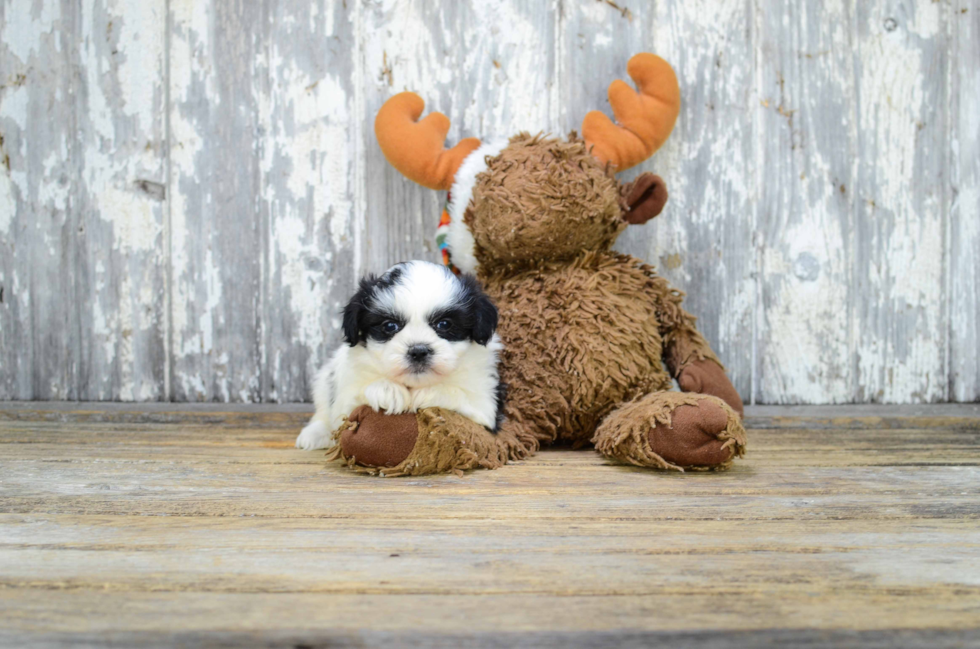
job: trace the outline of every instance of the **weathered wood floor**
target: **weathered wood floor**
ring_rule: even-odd
[[[291,448],[306,408],[211,408],[0,404],[0,644],[257,644],[305,646],[415,645],[422,646],[642,646],[662,642],[680,646],[834,645],[839,646],[979,646],[980,635],[980,406],[757,408],[749,409],[750,454],[729,473],[672,475],[612,465],[590,451],[552,451],[497,471],[418,479],[378,479],[323,465],[322,456]]]

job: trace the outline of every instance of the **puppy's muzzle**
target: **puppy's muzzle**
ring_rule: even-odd
[[[411,368],[414,372],[422,372],[429,368],[434,351],[431,346],[424,344],[414,344],[407,350],[406,355],[409,361]]]

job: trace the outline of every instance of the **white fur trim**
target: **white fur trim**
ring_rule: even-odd
[[[449,206],[450,222],[446,239],[453,264],[465,273],[474,273],[478,266],[475,254],[475,241],[463,219],[467,207],[471,199],[477,176],[487,169],[486,158],[497,156],[509,143],[505,140],[500,140],[483,144],[466,158],[457,171],[450,191],[451,201]]]

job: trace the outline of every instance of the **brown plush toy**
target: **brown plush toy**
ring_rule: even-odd
[[[497,466],[532,454],[544,443],[592,444],[602,454],[630,464],[661,469],[724,468],[745,451],[745,433],[741,423],[742,402],[712,350],[695,327],[695,318],[681,308],[682,295],[641,261],[610,249],[627,224],[642,224],[661,213],[668,196],[661,178],[646,172],[630,183],[620,184],[613,174],[642,162],[663,144],[673,127],[681,104],[674,70],[661,58],[643,53],[630,59],[627,71],[640,90],[615,80],[607,91],[618,124],[596,110],[585,116],[581,140],[574,132],[565,140],[522,133],[505,142],[483,144],[471,137],[448,151],[442,147],[450,122],[439,112],[418,121],[425,103],[412,92],[390,98],[376,117],[377,140],[390,163],[407,177],[429,188],[450,190],[450,201],[440,229],[446,259],[463,271],[476,274],[498,306],[503,353],[500,377],[510,386],[505,421],[497,435],[452,412],[433,409],[393,417],[361,407],[340,430],[335,454],[353,467],[399,476]],[[673,376],[683,392],[671,391]]]

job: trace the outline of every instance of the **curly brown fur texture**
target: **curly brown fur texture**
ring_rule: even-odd
[[[647,173],[628,185],[620,185],[573,134],[567,142],[522,134],[514,138],[478,178],[464,220],[474,236],[479,276],[500,310],[500,335],[506,347],[501,360],[501,377],[510,387],[505,428],[520,445],[507,450],[511,459],[535,452],[542,443],[567,442],[577,446],[596,442],[602,452],[626,462],[661,468],[678,468],[682,465],[657,455],[648,442],[612,443],[595,432],[624,426],[638,436],[682,405],[697,407],[703,396],[670,393],[672,376],[693,384],[693,365],[698,365],[698,377],[719,378],[719,390],[738,411],[742,405],[724,374],[722,365],[694,324],[696,320],[681,307],[683,293],[671,287],[653,268],[630,256],[609,250],[634,207],[623,202],[653,203],[650,215],[636,215],[641,223],[659,212],[667,196],[661,180]],[[733,419],[720,422],[729,433],[714,440],[714,457],[723,457],[725,466],[744,449],[744,432],[732,407],[724,406]],[[695,427],[684,425],[674,433],[693,436]],[[626,421],[633,408],[637,421]],[[683,453],[696,465],[698,456]],[[659,414],[649,414],[654,403]]]
[[[515,270],[504,266],[481,276],[488,294],[497,303],[500,314],[499,333],[506,346],[501,359],[501,378],[510,386],[505,415],[540,442],[566,441],[581,445],[589,441],[600,421],[618,405],[648,393],[671,389],[670,377],[663,363],[665,339],[683,347],[688,358],[717,359],[693,327],[694,319],[679,306],[683,295],[672,288],[649,267],[631,256],[607,251],[587,253],[570,262],[550,261]]]
[[[588,249],[608,249],[624,227],[616,181],[608,175],[606,169],[587,150],[584,142],[576,138],[566,141],[521,133],[497,156],[489,161],[487,170],[480,174],[464,219],[476,239],[476,255],[482,265],[532,263],[542,260],[569,259]]]
[[[440,408],[426,408],[415,413],[419,433],[417,441],[408,456],[394,467],[375,466],[361,462],[355,457],[345,455],[340,439],[346,431],[365,424],[347,420],[333,435],[338,442],[327,454],[328,460],[339,460],[354,471],[388,477],[415,476],[451,472],[460,474],[464,471],[476,468],[495,469],[507,463],[510,447],[520,447],[511,433],[503,430],[495,434],[458,413]]]

